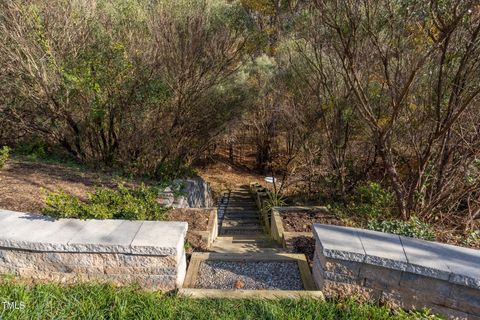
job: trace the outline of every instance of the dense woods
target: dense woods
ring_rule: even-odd
[[[339,1],[249,0],[235,1],[213,0],[50,0],[12,0],[0,2],[0,145],[18,146],[35,143],[51,150],[60,150],[81,162],[119,168],[127,172],[157,177],[182,175],[198,162],[223,160],[277,178],[275,192],[311,201],[330,201],[348,206],[359,199],[372,198],[370,210],[366,214],[371,215],[377,204],[383,208],[378,214],[409,220],[413,215],[424,221],[440,221],[466,232],[478,229],[480,212],[480,2],[465,0],[391,0]]]

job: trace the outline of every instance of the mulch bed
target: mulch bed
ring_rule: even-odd
[[[191,232],[194,231],[207,231],[209,220],[210,214],[210,210],[194,210],[186,208],[176,208],[168,211],[167,216],[167,220],[172,221],[182,221],[188,223],[188,229],[187,233],[186,240],[190,245],[186,250],[187,255],[193,252],[207,252],[207,243],[198,235]]]
[[[290,232],[311,232],[311,225],[315,223],[328,224],[344,226],[345,224],[337,217],[333,214],[326,212],[322,210],[294,210],[290,211],[280,212],[280,215],[282,219],[285,231]]]
[[[168,216],[167,220],[172,221],[180,221],[187,222],[189,230],[203,231],[207,231],[210,213],[210,210],[194,210],[186,208],[175,208],[170,210],[169,210],[167,214]]]
[[[345,224],[335,215],[324,210],[317,210],[307,209],[303,210],[299,209],[300,210],[295,210],[280,212],[285,232],[311,232],[311,226],[315,223],[327,224],[345,226]],[[286,245],[288,251],[292,253],[302,253],[306,255],[310,264],[313,260],[315,248],[315,241],[313,235],[311,236],[299,236],[288,239]]]
[[[291,238],[287,241],[286,245],[288,252],[295,253],[301,253],[305,254],[309,262],[309,263],[313,262],[315,247],[315,240],[313,236],[300,236],[292,238]]]
[[[187,232],[186,241],[191,245],[185,249],[186,255],[187,253],[187,258],[190,258],[190,255],[194,252],[208,252],[208,246],[206,242],[204,241],[200,235],[191,233],[192,232]]]

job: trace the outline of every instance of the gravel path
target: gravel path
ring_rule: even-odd
[[[210,289],[244,289],[257,290],[261,289],[276,290],[303,290],[302,282],[297,262],[249,261],[242,262],[222,261],[215,260],[209,261],[208,260],[201,263],[195,288]]]

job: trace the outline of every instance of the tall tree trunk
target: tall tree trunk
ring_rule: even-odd
[[[378,139],[378,150],[381,157],[383,161],[395,195],[396,200],[397,208],[399,212],[406,221],[409,217],[409,213],[407,209],[405,198],[405,194],[394,162],[392,153],[384,136]]]
[[[234,164],[234,152],[233,143],[230,143],[229,146],[229,160],[231,164]]]

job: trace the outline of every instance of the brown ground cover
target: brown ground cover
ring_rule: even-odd
[[[328,224],[338,225],[343,226],[345,225],[342,220],[335,216],[334,214],[328,213],[322,210],[299,210],[295,211],[290,211],[280,213],[285,231],[290,232],[307,232],[311,231],[311,225],[315,223]]]
[[[208,223],[209,222],[210,210],[206,209],[207,210],[200,210],[184,208],[175,208],[168,211],[167,216],[168,221],[183,221],[188,223],[189,230],[202,231],[207,231]]]
[[[188,223],[188,229],[186,239],[189,245],[186,249],[188,255],[194,252],[202,252],[207,251],[207,243],[202,240],[201,236],[193,233],[193,231],[207,231],[209,220],[210,210],[199,210],[184,208],[175,208],[168,211],[167,216],[168,221],[182,221]]]
[[[95,188],[102,187],[114,188],[122,183],[128,186],[135,186],[143,182],[148,184],[152,181],[126,179],[107,172],[93,170],[82,167],[71,166],[61,163],[55,163],[34,161],[21,157],[12,157],[7,162],[5,166],[0,172],[0,209],[4,209],[23,212],[39,213],[44,206],[46,193],[61,190],[84,201],[88,192],[93,192]],[[181,209],[172,209],[168,214],[168,220],[189,222],[189,230],[207,231],[209,216],[209,211]],[[207,244],[198,235],[188,232],[187,239],[194,251],[206,251]]]
[[[15,157],[8,160],[5,166],[0,172],[0,208],[9,210],[25,212],[38,213],[44,205],[45,195],[49,192],[62,190],[69,194],[80,198],[85,199],[87,193],[93,191],[97,187],[114,187],[120,183],[132,184],[133,183],[107,173],[91,170],[84,168],[70,166],[60,163],[45,163],[36,161],[32,161],[19,157]]]
[[[280,213],[285,231],[290,232],[310,232],[312,224],[317,223],[345,226],[345,223],[335,215],[324,210],[313,210],[309,209],[303,210],[299,209],[297,210],[290,210]],[[294,253],[302,253],[306,255],[309,262],[312,263],[315,249],[315,241],[313,235],[311,236],[299,236],[288,239],[286,245],[287,251]]]
[[[289,252],[294,253],[301,253],[305,254],[310,264],[311,263],[313,262],[314,253],[315,249],[315,240],[313,236],[297,236],[299,237],[294,237],[289,239],[286,244],[286,247]]]

